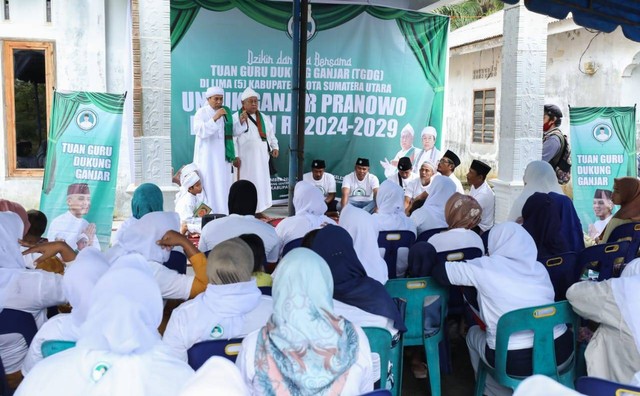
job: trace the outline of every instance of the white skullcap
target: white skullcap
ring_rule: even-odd
[[[423,137],[426,135],[430,135],[434,137],[434,138],[437,137],[437,132],[435,128],[431,126],[427,126],[422,130],[421,135]]]
[[[432,168],[433,171],[435,172],[437,169],[436,165],[434,165],[431,161],[427,160],[426,160],[419,166],[422,167],[422,165],[426,165]]]
[[[200,179],[197,172],[193,171],[195,172],[183,173],[182,172],[180,179],[181,185],[183,188],[187,190],[198,182]]]
[[[403,129],[402,128],[401,135],[407,134],[407,133],[412,135],[413,137],[414,133],[414,130],[410,123],[409,125],[408,123]]]
[[[255,98],[260,99],[260,97],[258,93],[251,88],[250,87],[246,89],[245,90],[241,96],[241,101],[243,101],[247,99],[253,97],[257,97]]]
[[[205,94],[205,98],[208,99],[213,96],[216,95],[224,95],[224,91],[222,88],[215,86],[217,87],[209,87],[206,92]]]

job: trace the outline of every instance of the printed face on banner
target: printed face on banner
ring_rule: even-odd
[[[80,129],[84,131],[88,131],[92,129],[96,126],[97,122],[97,117],[96,113],[88,109],[79,112],[76,118],[76,123]]]
[[[90,209],[91,199],[90,194],[71,194],[67,196],[67,204],[71,213],[76,217],[82,217],[88,213]]]

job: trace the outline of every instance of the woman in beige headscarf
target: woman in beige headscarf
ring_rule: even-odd
[[[640,179],[633,177],[623,177],[614,179],[613,192],[611,196],[612,203],[621,206],[609,222],[600,236],[598,243],[607,243],[611,233],[617,226],[628,223],[640,221]]]
[[[473,197],[455,192],[449,199],[445,206],[445,219],[449,229],[446,231],[433,235],[427,242],[433,245],[437,252],[441,252],[461,249],[466,248],[477,248],[484,252],[484,246],[482,240],[476,232],[471,230],[481,222],[482,210],[479,204]]]

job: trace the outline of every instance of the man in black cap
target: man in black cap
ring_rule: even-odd
[[[471,196],[479,203],[482,209],[482,214],[481,221],[478,227],[482,233],[492,228],[494,224],[495,202],[495,196],[492,190],[486,181],[486,178],[492,167],[481,161],[477,160],[473,160],[466,176],[468,182],[471,186],[469,194]]]
[[[397,167],[397,172],[387,179],[401,186],[405,192],[409,182],[417,178],[417,175],[412,172],[412,165],[411,161],[409,157],[402,157],[398,160]]]
[[[306,181],[316,186],[322,192],[329,211],[333,212],[337,211],[337,200],[335,200],[336,192],[336,183],[334,175],[331,174],[325,171],[326,167],[325,161],[321,159],[316,159],[312,161],[311,168],[312,168],[311,172],[305,173],[303,176],[303,181]]]
[[[374,175],[369,173],[369,159],[365,158],[358,158],[356,162],[354,171],[343,178],[342,189],[341,208],[344,208],[348,203],[372,213],[375,211],[375,199],[379,186],[379,179]]]
[[[559,107],[552,104],[544,104],[543,129],[543,139],[542,160],[550,163],[555,169],[562,153],[564,141],[564,137],[559,128],[561,124],[563,115]]]
[[[464,195],[464,190],[462,185],[459,179],[455,176],[454,171],[455,169],[461,162],[458,156],[450,150],[447,150],[443,156],[440,160],[437,166],[437,170],[441,175],[449,177],[456,185],[456,191]]]

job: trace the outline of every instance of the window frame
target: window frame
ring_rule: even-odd
[[[4,97],[5,105],[5,121],[7,162],[6,164],[8,177],[44,177],[44,168],[17,168],[15,110],[14,64],[13,53],[14,49],[37,50],[43,50],[45,53],[45,68],[46,118],[46,136],[48,136],[51,110],[53,97],[53,91],[55,74],[54,63],[54,41],[37,41],[3,40],[2,44]]]
[[[472,123],[471,121],[472,131],[471,142],[474,144],[495,144],[496,128],[497,91],[496,88],[487,88],[483,89],[473,89],[472,106]],[[486,113],[486,93],[493,90],[494,96],[494,126],[491,132],[492,138],[490,142],[485,141],[485,129],[486,121],[485,123]],[[475,138],[475,107],[476,93],[479,92],[483,92],[482,101],[482,128],[480,138],[482,139],[478,141]],[[487,133],[490,131],[486,131]]]

